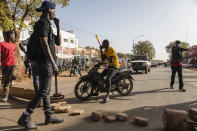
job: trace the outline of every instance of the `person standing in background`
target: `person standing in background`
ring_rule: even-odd
[[[17,72],[16,65],[16,60],[15,56],[16,50],[15,38],[15,34],[13,30],[6,32],[7,40],[6,40],[1,43],[0,44],[1,60],[2,75],[2,79],[3,95],[2,102],[7,102],[8,100],[9,92],[9,88],[12,80],[15,79],[16,79],[16,70]]]
[[[171,77],[171,81],[170,85],[171,89],[175,89],[173,87],[175,79],[176,72],[178,72],[179,84],[179,90],[183,92],[187,91],[184,88],[183,90],[184,83],[183,85],[182,72],[182,53],[183,51],[187,51],[190,49],[181,48],[181,42],[177,40],[176,42],[175,40],[175,44],[176,44],[172,49],[171,67],[172,73]]]

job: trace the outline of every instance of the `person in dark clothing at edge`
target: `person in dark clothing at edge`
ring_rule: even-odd
[[[41,19],[37,21],[34,26],[34,30],[39,39],[39,43],[36,44],[36,55],[37,53],[36,62],[38,64],[39,72],[39,81],[40,85],[38,93],[36,94],[29,104],[27,108],[19,119],[18,124],[25,127],[25,128],[32,129],[38,129],[38,125],[33,124],[30,117],[40,100],[43,99],[44,108],[45,120],[45,124],[48,125],[49,123],[53,123],[53,124],[57,123],[61,123],[65,120],[55,117],[52,113],[50,103],[50,98],[51,84],[53,73],[53,72],[57,73],[58,72],[58,68],[56,64],[55,44],[59,46],[61,43],[59,19],[55,17],[55,6],[52,2],[48,1],[43,1],[41,7],[36,9],[38,12],[42,12],[42,14],[40,18]],[[57,36],[54,35],[52,29],[51,25],[50,20],[53,20],[57,28]]]
[[[38,66],[36,62],[37,61],[31,61],[31,67],[33,79],[33,84],[35,92],[36,93],[38,93],[39,89],[39,73]],[[19,43],[19,46],[22,51],[26,54],[28,53],[26,52],[28,51],[24,48],[27,47],[29,40],[29,38]],[[27,55],[26,56],[26,60],[24,61],[28,61],[26,63],[29,61],[27,57]]]
[[[180,45],[181,47],[181,42],[177,40],[176,42],[175,40],[175,44],[177,44],[172,48],[172,52],[171,65],[172,73],[171,77],[171,81],[170,86],[172,90],[173,88],[173,87],[175,79],[176,72],[178,72],[179,82],[179,90],[183,92],[187,91],[184,88],[183,90],[184,83],[183,85],[182,74],[182,53],[183,51],[187,51],[190,49],[181,48]]]
[[[26,68],[27,71],[29,71],[28,78],[32,79],[31,78],[31,73],[33,72],[32,69],[32,63],[27,57],[27,52],[25,48],[26,47],[27,47],[29,41],[29,37],[28,39],[24,40],[19,43],[19,46],[23,53],[25,53],[26,56],[25,57],[24,64]],[[36,89],[34,85],[35,90],[36,91],[38,91],[38,89],[37,87]],[[33,81],[34,83],[34,79],[33,77]],[[37,81],[39,81],[38,79]],[[38,77],[38,74],[37,75]]]
[[[101,53],[103,48],[106,50],[103,51],[101,58],[102,56],[102,61],[107,60],[108,67],[101,73],[102,78],[103,77],[107,76],[106,81],[107,82],[106,85],[107,92],[106,96],[103,101],[105,103],[107,103],[109,100],[110,102],[109,93],[111,89],[111,80],[115,75],[117,71],[117,70],[119,67],[119,61],[116,51],[114,50],[115,49],[109,46],[109,42],[108,40],[104,40],[102,43],[102,46],[100,47],[101,49]]]

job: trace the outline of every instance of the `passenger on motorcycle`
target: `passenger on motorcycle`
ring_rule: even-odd
[[[101,50],[102,52],[102,49],[104,49],[103,53],[101,53],[102,61],[105,61],[106,59],[108,67],[101,73],[102,78],[103,77],[107,76],[106,81],[106,86],[107,92],[106,96],[103,101],[105,103],[107,103],[109,100],[110,102],[109,93],[111,89],[111,81],[113,77],[114,77],[116,73],[118,68],[119,68],[119,60],[116,52],[113,48],[109,46],[109,42],[108,40],[104,40],[102,43]]]

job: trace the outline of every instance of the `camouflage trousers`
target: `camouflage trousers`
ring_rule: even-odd
[[[2,66],[2,81],[3,93],[4,97],[8,97],[9,93],[9,89],[12,79],[13,81],[16,77],[17,71],[17,66],[15,65],[13,66],[9,66],[11,67],[6,66]]]

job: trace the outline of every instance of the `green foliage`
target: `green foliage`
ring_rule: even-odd
[[[94,49],[94,47],[88,46],[86,46],[85,49]]]
[[[130,54],[126,54],[118,52],[117,54],[119,58],[130,58],[132,56]]]
[[[0,4],[0,29],[3,29],[7,31],[8,30],[11,28],[13,28],[13,24],[14,24],[12,19],[10,18],[9,11],[7,7],[4,2],[1,1]]]
[[[174,42],[170,42],[165,48],[166,48],[166,52],[170,55],[168,56],[171,57],[171,49],[176,45],[175,40]],[[190,48],[190,47],[189,43],[183,42],[181,42],[181,47],[184,48]],[[189,51],[185,51],[184,53],[183,51],[183,58],[186,58],[188,55]]]
[[[26,28],[27,26],[27,24],[25,22],[31,19],[31,21],[30,25],[37,21],[40,15],[40,13],[36,12],[35,9],[39,7],[40,7],[42,0],[1,0],[0,3],[0,29],[4,31],[11,30],[9,29],[14,29],[15,31],[20,30],[22,30],[22,28]],[[53,2],[58,5],[62,5],[63,8],[69,4],[69,0],[50,0]]]
[[[134,49],[134,55],[149,55],[147,56],[151,59],[155,57],[155,48],[154,48],[152,43],[149,41],[140,41],[135,45],[133,51]]]
[[[120,58],[124,58],[125,55],[122,53],[117,53],[118,57]]]

